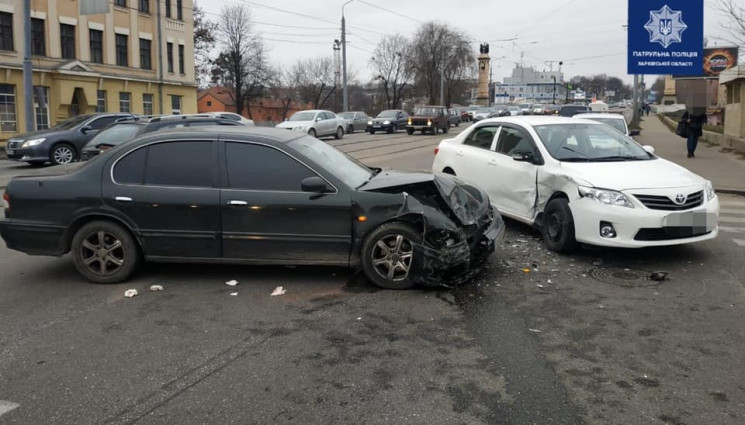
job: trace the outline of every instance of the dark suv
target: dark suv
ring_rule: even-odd
[[[6,147],[6,155],[8,160],[26,162],[32,165],[42,165],[50,161],[53,165],[66,164],[77,161],[84,146],[104,127],[118,120],[126,118],[132,118],[134,114],[124,113],[104,113],[96,114],[79,115],[48,129],[26,133],[10,139]]]
[[[243,126],[248,125],[243,122],[220,116],[168,116],[166,117],[158,117],[145,120],[131,119],[118,121],[106,127],[95,137],[86,144],[82,151],[81,160],[85,161],[113,147],[136,138],[141,135],[163,129],[220,125],[233,126]]]

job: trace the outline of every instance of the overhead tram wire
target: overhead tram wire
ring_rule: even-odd
[[[397,12],[388,9],[378,5],[372,4],[364,0],[357,0],[358,2],[374,8],[377,9],[381,10],[399,17],[413,21],[420,24],[423,24],[424,22]]]

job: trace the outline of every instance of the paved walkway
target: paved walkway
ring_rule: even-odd
[[[694,158],[687,158],[686,140],[676,135],[663,124],[656,115],[645,116],[641,124],[643,129],[640,136],[636,137],[637,141],[643,145],[650,145],[654,147],[657,155],[683,166],[693,172],[712,181],[715,189],[727,191],[738,192],[745,195],[745,158],[735,153],[721,152],[720,146],[711,146],[703,141],[699,142]]]

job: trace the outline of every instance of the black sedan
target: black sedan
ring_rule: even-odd
[[[386,288],[402,289],[418,284],[430,285],[455,284],[473,275],[493,250],[505,226],[484,192],[451,176],[372,170],[323,142],[294,132],[254,127],[209,127],[156,132],[115,147],[89,161],[44,170],[52,175],[12,178],[4,194],[5,218],[0,221],[0,234],[9,248],[36,255],[60,256],[70,251],[78,272],[93,282],[118,283],[130,277],[142,259],[150,261],[302,265],[313,264],[361,267],[374,284]]]
[[[368,121],[366,131],[372,134],[374,134],[379,131],[384,131],[388,133],[395,133],[399,130],[405,130],[409,116],[405,111],[399,110],[384,110],[378,114],[378,116]]]

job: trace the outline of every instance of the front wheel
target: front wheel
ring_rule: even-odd
[[[414,129],[408,128],[407,127],[406,132],[409,135],[413,135],[414,133]]]
[[[349,125],[347,131],[348,134],[350,134],[354,133],[355,129],[354,131],[354,127],[353,125]]]
[[[579,247],[575,237],[575,228],[572,214],[569,205],[568,200],[563,198],[557,198],[548,203],[544,212],[543,219],[542,234],[547,247],[549,250],[561,253],[569,253],[574,251]]]
[[[68,164],[73,162],[77,159],[77,155],[75,149],[70,145],[66,143],[61,143],[56,145],[55,145],[50,153],[50,162],[54,165],[61,165]]]
[[[316,138],[317,136],[315,129],[311,129],[308,131],[308,135],[312,137]]]
[[[422,236],[408,224],[400,222],[392,222],[380,226],[371,232],[365,240],[362,250],[362,265],[364,273],[376,286],[387,289],[407,289],[415,285],[410,272],[414,257],[414,245],[422,243]]]
[[[375,134],[375,130],[370,130],[370,134],[373,135]]]
[[[443,134],[447,134],[449,131],[449,125],[446,125],[446,126],[442,128],[442,130]]]
[[[392,126],[387,130],[388,134],[392,134],[396,132],[396,127],[394,126]]]
[[[336,140],[337,139],[342,139],[344,135],[344,131],[342,127],[338,127],[334,136]]]
[[[72,241],[71,248],[74,265],[81,274],[89,280],[98,283],[110,284],[122,282],[132,275],[139,265],[141,258],[137,244],[129,232],[120,225],[106,221],[94,221],[83,226],[75,234]]]

